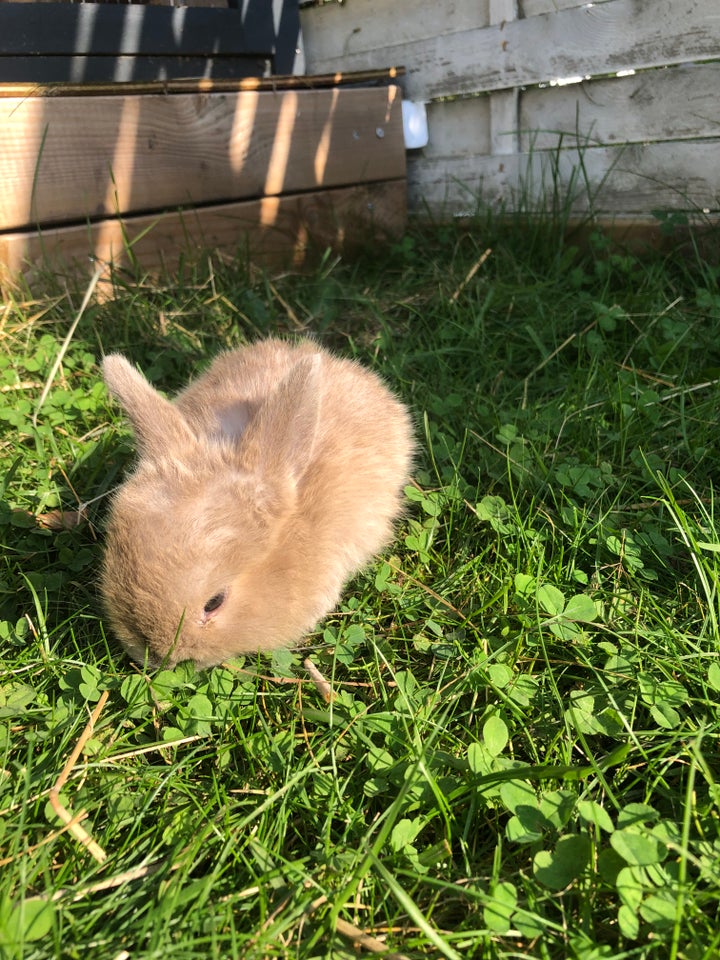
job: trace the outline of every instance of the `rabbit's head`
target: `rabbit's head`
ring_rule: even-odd
[[[138,467],[114,497],[108,525],[101,585],[109,620],[130,656],[152,666],[191,658],[201,667],[258,647],[259,638],[267,648],[283,643],[282,617],[277,617],[278,596],[282,594],[282,562],[289,519],[297,509],[297,488],[311,458],[318,428],[318,357],[302,357],[252,417],[241,437],[216,432],[213,436],[197,435],[176,405],[165,399],[120,355],[110,355],[104,359],[103,372],[108,387],[123,405],[135,430],[139,458]]]

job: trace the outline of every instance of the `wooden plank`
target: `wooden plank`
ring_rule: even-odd
[[[720,209],[720,166],[718,162],[720,138],[704,141],[679,141],[611,147],[590,147],[582,151],[582,170],[577,152],[569,150],[552,153],[539,151],[510,157],[481,157],[470,155],[430,160],[419,157],[410,159],[408,165],[409,206],[411,210],[429,209],[439,217],[473,213],[479,201],[483,205],[505,205],[508,210],[539,211],[556,200],[562,205],[569,195],[571,209],[576,212],[591,210],[600,215],[647,215],[655,209],[718,213]]]
[[[663,229],[663,224],[656,218],[615,215],[615,217],[571,220],[567,223],[566,236],[571,243],[584,251],[590,252],[599,232],[610,242],[610,252],[630,253],[641,256],[651,250],[677,255],[684,253],[692,259],[699,255],[710,261],[717,261],[717,239],[720,219],[717,215],[709,216],[688,217],[688,225],[676,224],[670,233]]]
[[[416,49],[427,50],[424,61],[426,69],[431,64],[433,47],[438,36],[473,31],[489,23],[489,0],[352,0],[352,3],[331,3],[301,8],[300,15],[307,71],[313,73],[379,68],[390,64],[401,66],[412,64]],[[426,81],[420,72],[416,72],[403,83],[406,98],[426,99]],[[432,72],[455,72],[453,63],[447,60],[432,65]]]
[[[299,0],[272,0],[272,23],[274,32],[273,61],[273,73],[283,75],[306,72],[304,45],[301,34],[299,11]],[[261,12],[268,7],[267,3],[258,5],[256,0],[242,0],[242,11],[246,22],[251,11],[257,16],[258,8]]]
[[[198,262],[206,251],[222,250],[231,255],[247,253],[253,262],[269,268],[306,265],[330,246],[340,253],[400,236],[406,225],[406,183],[401,179],[310,193],[214,206],[190,211],[103,221],[93,224],[22,233],[0,235],[0,282],[9,285],[22,273],[27,274],[34,266],[55,271],[78,270],[89,272],[98,263],[119,268],[130,266],[129,245],[132,249],[132,260],[141,272],[174,271],[180,261]]]
[[[557,148],[560,134],[563,149],[572,149],[577,129],[575,120],[579,109],[580,146],[712,137],[717,134],[717,97],[715,91],[720,89],[720,63],[708,63],[640,73],[635,76],[592,81],[567,87],[535,88],[523,92],[521,98],[522,151]],[[434,160],[490,155],[491,149],[490,96],[436,101],[428,104],[428,121],[431,138],[421,157]]]
[[[128,2],[142,2],[149,5],[172,6],[185,7],[183,6],[202,7],[217,7],[222,8],[233,7],[236,5],[226,0],[128,0]],[[91,2],[105,2],[105,0],[91,0]],[[64,0],[64,2],[75,2],[75,0]],[[82,0],[82,2],[87,2],[87,0]]]
[[[519,16],[525,18],[546,13],[551,13],[585,5],[589,0],[519,0]],[[607,0],[595,0],[595,2],[607,2]]]
[[[489,0],[369,0],[352,0],[352,3],[333,3],[305,6],[299,11],[309,73],[325,72],[316,68],[319,64],[346,56],[350,58],[363,53],[377,54],[378,66],[395,61],[383,59],[383,51],[393,46],[409,44],[447,34],[476,29],[489,23]]]
[[[134,2],[144,2],[149,5],[175,6],[182,7],[186,6],[199,7],[215,7],[222,8],[233,7],[236,5],[226,0],[134,0]],[[95,0],[95,2],[103,2],[103,0]],[[128,1],[133,3],[133,0]]]
[[[384,43],[374,50],[335,49],[332,55],[317,59],[312,51],[311,37],[306,35],[306,51],[313,70],[362,69],[385,62],[407,66],[406,90],[408,97],[422,99],[477,93],[549,82],[563,77],[608,75],[623,70],[718,58],[720,51],[720,18],[715,0],[609,0],[505,23],[408,42],[398,42],[389,28]]]
[[[489,96],[459,100],[430,102],[427,106],[428,126],[430,133],[429,143],[422,151],[421,157],[431,159],[452,158],[461,154],[486,155],[491,153],[491,117]]]
[[[116,56],[123,54],[169,55],[226,54],[271,54],[274,46],[272,23],[266,20],[243,22],[242,11],[219,8],[172,8],[144,5],[92,3],[45,3],[41,5],[9,2],[0,4],[0,55],[50,55],[68,53]]]
[[[83,83],[68,83],[64,82],[43,84],[35,82],[0,83],[0,98],[15,97],[23,98],[32,97],[56,98],[61,97],[83,97],[105,95],[122,96],[144,94],[187,94],[238,93],[244,91],[260,91],[275,92],[287,90],[302,90],[357,86],[387,86],[396,82],[403,74],[403,69],[392,67],[387,69],[305,76],[294,75],[229,79],[183,78],[158,81],[128,82],[120,86],[113,82]],[[41,0],[15,0],[15,2],[41,2]]]
[[[104,56],[137,55],[173,56],[212,55],[251,55],[272,58],[274,73],[291,73],[304,68],[300,38],[299,13],[296,0],[275,0],[259,3],[254,0],[240,0],[236,8],[199,6],[172,7],[151,5],[65,2],[36,4],[8,2],[0,3],[0,64],[2,56],[65,55],[70,54]]]
[[[111,82],[140,82],[192,77],[225,78],[263,77],[271,74],[271,60],[258,57],[243,56],[223,57],[149,57],[119,56],[115,57],[59,56],[0,56],[0,83],[46,83],[61,82],[84,83]]]
[[[0,99],[0,183],[11,187],[0,192],[0,229],[19,229],[35,223],[57,223],[212,202],[244,199],[404,177],[406,170],[399,87],[206,94]]]
[[[563,146],[571,147],[576,143],[604,144],[713,137],[718,133],[718,91],[720,87],[720,62],[679,66],[673,69],[644,71],[634,76],[589,81],[570,86],[526,90],[521,97],[522,150],[556,148],[561,133]]]
[[[517,88],[490,93],[491,154],[496,155],[515,154],[519,148],[519,92]],[[508,22],[517,19],[518,13],[517,0],[490,0],[489,14],[491,25],[499,26],[501,34]]]

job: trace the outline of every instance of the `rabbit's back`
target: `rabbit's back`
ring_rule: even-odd
[[[407,411],[375,373],[353,361],[334,356],[308,339],[295,344],[276,339],[268,339],[219,355],[205,372],[178,395],[174,402],[197,435],[238,440],[253,417],[291,370],[305,357],[316,356],[320,361],[320,429],[314,464],[323,471],[340,471],[347,483],[371,475],[380,478],[409,461],[413,445],[411,425]]]
[[[237,439],[271,393],[302,357],[318,351],[310,341],[294,344],[276,339],[267,339],[218,355],[207,369],[176,397],[174,402],[190,425],[198,434],[213,437],[223,436]]]
[[[326,525],[363,554],[357,563],[362,563],[386,542],[392,531],[392,523],[399,511],[402,490],[409,477],[413,447],[413,434],[410,418],[406,409],[375,374],[354,362],[326,355],[324,361],[321,400],[321,429],[303,490],[306,515],[316,525]]]

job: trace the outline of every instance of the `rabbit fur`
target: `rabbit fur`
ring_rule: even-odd
[[[205,668],[230,657],[294,644],[336,605],[345,582],[391,539],[411,464],[414,443],[409,412],[374,373],[354,362],[334,356],[311,341],[292,343],[270,338],[221,355],[172,402],[162,397],[121,354],[105,356],[102,371],[108,388],[120,402],[134,427],[139,458],[134,472],[114,496],[110,511],[100,586],[110,624],[129,655],[153,667],[188,659]]]

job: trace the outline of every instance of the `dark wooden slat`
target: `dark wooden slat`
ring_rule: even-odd
[[[247,78],[262,78],[270,73],[270,60],[248,57],[213,58],[193,57],[143,57],[45,56],[17,57],[0,57],[0,83],[24,83],[39,84],[71,81],[75,83],[121,82],[147,82],[186,78],[206,78],[227,80]]]
[[[291,74],[295,72],[295,63],[296,55],[300,42],[299,0],[275,0],[274,6],[281,3],[281,7],[275,40],[274,74]]]
[[[268,27],[267,16],[257,19],[248,15],[243,19],[243,11],[219,8],[170,8],[158,6],[120,5],[90,3],[10,3],[0,3],[0,56],[76,53],[111,56],[124,54],[167,55],[222,55],[257,54],[269,56],[275,51],[273,29]]]

